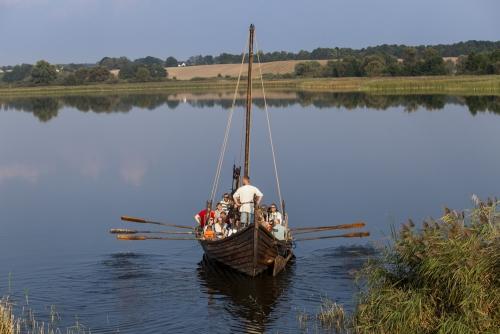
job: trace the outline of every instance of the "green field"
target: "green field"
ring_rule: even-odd
[[[265,86],[269,89],[283,89],[306,90],[341,92],[360,92],[394,94],[425,94],[500,95],[500,75],[483,75],[481,76],[449,76],[415,77],[342,78],[324,78],[273,80],[265,81]],[[162,82],[144,83],[130,83],[102,84],[75,86],[50,86],[28,87],[14,87],[0,86],[0,96],[53,95],[89,93],[146,92],[173,91],[184,91],[234,89],[236,81],[228,79],[206,79],[189,81],[171,80]],[[260,82],[254,81],[256,89],[260,87]],[[245,83],[241,82],[241,88],[245,88]]]

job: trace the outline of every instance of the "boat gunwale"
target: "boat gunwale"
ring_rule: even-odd
[[[235,239],[242,235],[248,230],[252,228],[253,229],[254,228],[254,224],[252,224],[235,233],[228,237],[223,238],[219,239],[199,239],[200,243],[204,242],[208,245],[215,245],[219,243],[228,242],[229,242],[233,239]],[[272,241],[278,244],[285,244],[292,240],[278,240],[273,234],[268,231],[261,225],[259,225],[259,230],[263,232],[272,239]]]

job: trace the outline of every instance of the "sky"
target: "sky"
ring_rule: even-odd
[[[311,50],[317,47],[346,47],[359,48],[386,43],[411,45],[449,43],[473,39],[480,40],[500,40],[500,0],[308,0],[255,0],[251,1],[231,0],[184,0],[180,1],[144,0],[0,0],[0,65],[10,65],[44,59],[52,63],[95,63],[105,56],[126,56],[133,59],[150,55],[164,59],[170,55],[182,60],[196,54],[209,54],[216,55],[223,52],[239,53],[244,48],[249,23],[255,23],[258,48],[266,51],[286,50],[290,51]]]

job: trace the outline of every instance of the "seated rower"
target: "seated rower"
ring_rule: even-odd
[[[210,239],[208,240],[215,239],[215,234],[213,230],[213,225],[208,225],[208,223],[205,227],[203,237],[204,235],[204,239]]]
[[[228,237],[238,232],[238,230],[229,222],[225,225],[226,235]]]
[[[207,219],[207,217],[215,218],[215,212],[212,210],[209,211],[209,214],[207,214],[207,211],[210,209],[204,209],[194,216],[194,218],[195,220],[202,229],[205,227]]]
[[[272,233],[275,238],[279,240],[285,240],[287,231],[286,227],[281,224],[283,223],[279,220],[276,220],[276,222],[273,227],[272,229]]]
[[[223,221],[222,217],[218,217],[216,221],[214,225],[213,224],[213,229],[218,240],[219,239],[223,238],[226,236],[225,231],[223,227]]]
[[[223,206],[222,203],[219,202],[216,206],[216,210],[214,211],[215,217],[215,219],[218,219],[221,215],[221,214],[226,212],[223,210]]]
[[[226,214],[228,213],[231,206],[232,206],[232,202],[229,193],[224,193],[222,200],[219,203],[217,203],[222,205],[222,210],[226,212]]]
[[[277,210],[277,207],[275,203],[274,203],[272,204],[271,204],[268,217],[268,222],[275,224],[279,222],[279,224],[282,224],[282,217],[281,213]]]

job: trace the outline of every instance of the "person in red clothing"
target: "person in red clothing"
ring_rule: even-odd
[[[195,221],[199,224],[199,226],[203,229],[207,220],[207,209],[204,209],[194,216]],[[210,210],[209,216],[215,220],[215,212],[212,210]]]

